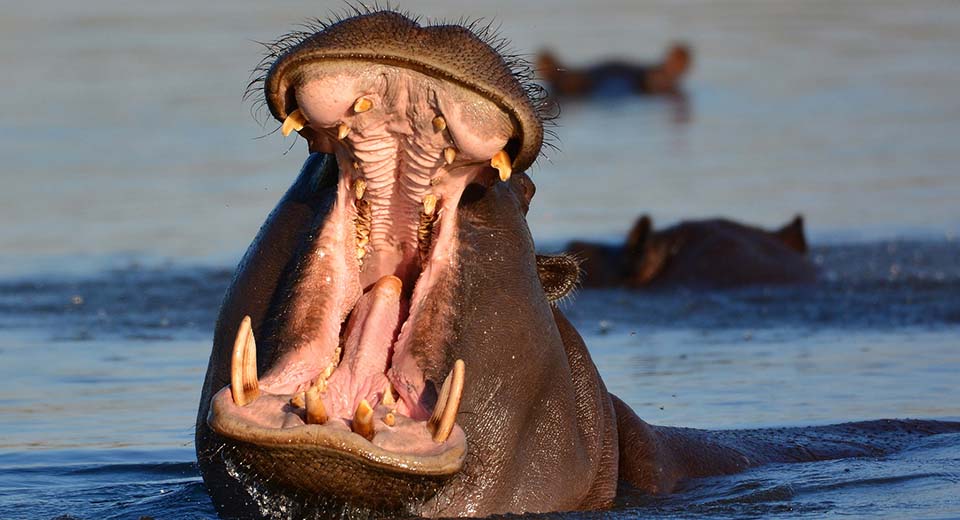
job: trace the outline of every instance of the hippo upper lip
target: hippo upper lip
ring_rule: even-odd
[[[490,27],[475,23],[467,25],[421,25],[399,13],[387,10],[363,14],[332,24],[318,24],[315,32],[292,33],[269,45],[269,52],[255,72],[262,74],[251,83],[251,89],[263,84],[266,105],[277,120],[284,121],[297,108],[291,94],[291,87],[297,83],[302,66],[322,61],[362,61],[403,67],[468,88],[488,99],[510,116],[516,130],[506,148],[513,160],[512,169],[525,170],[536,160],[542,146],[544,113],[547,109],[545,92],[532,80],[532,71],[522,60],[506,54],[505,44]]]

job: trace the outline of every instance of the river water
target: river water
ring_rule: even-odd
[[[960,132],[960,4],[954,2],[750,1],[568,2],[404,2],[402,8],[440,18],[492,17],[522,54],[548,46],[575,66],[608,55],[655,59],[670,40],[683,39],[695,46],[695,63],[685,100],[615,99],[564,105],[556,129],[556,147],[530,171],[538,190],[529,219],[542,248],[555,249],[571,237],[616,241],[642,211],[663,226],[679,219],[721,215],[767,226],[777,226],[799,211],[805,215],[823,281],[814,287],[705,292],[581,291],[564,306],[589,346],[608,386],[649,422],[709,428],[821,424],[883,417],[960,418],[960,155],[955,141]],[[262,127],[239,98],[260,51],[253,40],[269,40],[307,17],[324,16],[342,3],[237,1],[145,3],[97,0],[36,2],[5,6],[0,22],[0,83],[5,99],[0,127],[0,432],[0,518],[185,518],[215,518],[193,462],[192,425],[219,301],[241,252],[300,166],[304,146]],[[668,498],[633,497],[614,512],[567,514],[564,518],[702,517],[960,517],[960,437],[946,434],[889,457],[762,467],[737,476],[698,480]]]

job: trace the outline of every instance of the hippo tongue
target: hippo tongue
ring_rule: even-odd
[[[331,401],[328,410],[333,416],[352,417],[358,403],[364,398],[375,407],[378,394],[383,391],[386,380],[385,372],[389,367],[392,348],[400,327],[406,317],[408,302],[402,298],[402,283],[396,276],[388,275],[381,278],[358,301],[347,322],[343,342],[343,358],[338,368],[329,379],[327,394]]]

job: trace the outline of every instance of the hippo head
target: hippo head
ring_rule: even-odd
[[[578,406],[560,331],[537,274],[533,243],[524,218],[535,187],[524,172],[536,160],[544,140],[539,98],[520,61],[502,56],[481,30],[457,25],[425,25],[390,10],[364,12],[279,39],[261,69],[265,103],[285,134],[299,132],[311,151],[298,178],[267,220],[242,260],[222,305],[198,415],[196,445],[201,472],[219,512],[225,516],[295,516],[357,514],[478,515],[490,512],[571,508],[585,489],[546,477],[579,466],[585,457],[575,428]]]

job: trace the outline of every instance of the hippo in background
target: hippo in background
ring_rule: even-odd
[[[589,67],[577,69],[566,67],[549,51],[542,50],[537,57],[536,66],[538,77],[544,81],[551,95],[559,97],[578,97],[599,94],[634,94],[643,95],[666,94],[680,94],[682,80],[692,65],[692,50],[687,44],[678,43],[672,45],[665,54],[661,62],[656,64],[640,64],[619,60],[606,61]]]
[[[622,245],[608,245],[579,241],[571,242],[566,249],[581,260],[582,275],[581,282],[584,287],[598,287],[659,288],[677,286],[709,288],[731,288],[753,285],[798,284],[813,283],[817,277],[817,269],[808,257],[803,217],[798,215],[780,229],[771,231],[721,218],[683,222],[659,231],[652,230],[652,218],[645,214],[636,221]]]

